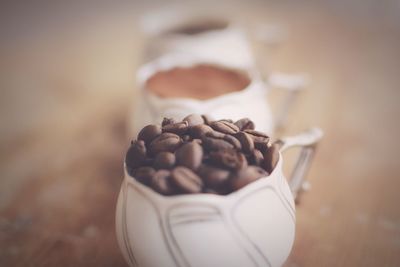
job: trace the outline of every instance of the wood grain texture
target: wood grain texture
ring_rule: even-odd
[[[14,24],[14,32],[2,40],[0,68],[4,74],[1,84],[0,114],[2,123],[0,130],[0,266],[126,266],[116,242],[114,227],[115,203],[122,177],[122,160],[130,138],[126,133],[126,122],[135,99],[134,76],[140,57],[143,38],[133,27],[135,16],[141,12],[135,5],[98,11],[95,16],[76,14],[73,22],[49,16],[45,31],[37,30],[44,18],[32,21],[30,16],[8,16],[13,20],[23,19],[25,23]],[[278,46],[256,47],[264,54],[257,56],[267,69],[292,72],[302,71],[310,74],[313,83],[294,106],[286,130],[278,134],[294,134],[310,126],[318,125],[326,132],[309,174],[313,188],[303,196],[297,208],[297,228],[295,245],[285,267],[306,266],[400,266],[400,167],[398,155],[400,80],[400,24],[393,14],[397,14],[394,1],[364,4],[359,1],[346,2],[314,4],[299,2],[288,4],[255,3],[236,16],[252,20],[278,24],[287,29],[286,40]],[[287,152],[285,166],[288,172],[295,152]],[[269,99],[273,104],[278,102],[279,92],[272,92]],[[30,24],[35,30],[17,34]]]

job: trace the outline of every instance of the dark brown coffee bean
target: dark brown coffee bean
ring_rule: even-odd
[[[183,135],[182,138],[182,139],[184,142],[188,142],[191,141],[191,136],[186,134],[187,135]]]
[[[190,135],[194,138],[200,138],[204,137],[207,133],[215,131],[209,126],[204,124],[200,124],[198,125],[197,125],[190,127],[189,131]]]
[[[209,153],[209,161],[216,166],[235,170],[239,170],[243,168],[247,167],[247,161],[245,157],[242,153],[240,153],[233,149],[227,149],[223,150],[213,151]]]
[[[197,142],[192,142],[182,145],[176,152],[176,160],[178,165],[183,166],[195,171],[199,167],[202,162],[203,154],[203,149],[201,145]]]
[[[134,178],[140,182],[146,185],[150,185],[152,178],[156,171],[151,167],[141,167],[139,168],[134,170],[132,174],[133,174]]]
[[[153,176],[151,182],[151,187],[157,192],[163,195],[171,195],[175,193],[176,193],[176,189],[170,178],[171,174],[171,172],[166,170],[158,170]]]
[[[247,129],[243,131],[245,132],[250,135],[250,136],[256,144],[257,143],[268,143],[270,138],[269,137],[267,134],[254,130]]]
[[[203,183],[200,177],[188,168],[180,166],[173,169],[171,176],[172,180],[177,187],[182,191],[185,193],[199,193],[201,192],[203,187]]]
[[[213,194],[218,195],[219,193],[215,190],[208,188],[207,187],[204,191],[204,193],[209,194]]]
[[[199,139],[196,138],[191,141],[194,142],[195,142],[201,145],[202,145],[202,141],[203,140]]]
[[[260,150],[263,154],[268,150],[269,146],[269,142],[255,142],[254,144],[256,149]]]
[[[221,122],[234,123],[234,121],[230,119],[221,119],[217,121]]]
[[[204,121],[204,124],[208,125],[214,120],[208,115],[202,114],[204,115],[201,115]]]
[[[150,144],[154,139],[162,133],[161,127],[157,125],[147,125],[139,132],[138,136],[138,140],[143,140],[146,144]]]
[[[203,137],[202,139],[202,143],[204,148],[209,151],[216,150],[232,149],[233,147],[233,145],[226,141],[225,140],[208,137]]]
[[[207,132],[205,136],[213,138],[222,139],[227,135],[225,134],[224,133],[213,130],[209,132]]]
[[[193,126],[201,124],[205,123],[204,122],[204,120],[202,116],[197,114],[193,114],[186,116],[183,120],[183,121],[187,121],[189,126]]]
[[[125,160],[126,164],[130,169],[134,169],[144,164],[146,160],[146,148],[145,144],[143,140],[136,140],[132,142],[130,147],[127,152]]]
[[[233,134],[239,131],[239,129],[235,124],[225,121],[215,121],[210,124],[210,125],[214,130],[227,134]]]
[[[244,118],[239,120],[234,123],[241,131],[248,130],[253,130],[255,129],[255,125],[254,122],[247,118]]]
[[[240,141],[238,139],[231,135],[225,135],[223,139],[228,142],[232,144],[233,145],[235,149],[240,150],[242,149],[242,145]]]
[[[188,122],[187,121],[183,121],[177,123],[165,125],[166,126],[162,127],[162,131],[165,132],[173,133],[179,135],[183,135],[187,133],[189,128]]]
[[[269,175],[265,170],[260,167],[256,166],[248,166],[247,168],[243,169],[234,175],[233,176],[230,181],[230,184],[233,190],[238,190],[242,188],[248,184],[257,180],[261,178]]]
[[[241,131],[241,132],[236,133],[234,136],[239,140],[241,144],[242,150],[244,153],[249,154],[253,152],[254,148],[254,142],[250,135],[246,133]]]
[[[182,142],[181,138],[177,135],[172,133],[162,133],[162,134],[152,141],[149,147],[150,152],[153,156],[161,152],[165,151],[169,152],[173,152],[180,146]]]
[[[254,149],[252,154],[249,156],[250,160],[250,163],[253,165],[262,166],[264,159],[262,152],[257,149]]]
[[[275,144],[272,144],[264,154],[264,162],[263,166],[267,172],[272,173],[272,172],[276,166],[279,160],[279,145]]]
[[[163,127],[170,124],[174,124],[175,122],[176,121],[172,118],[163,118],[162,125],[161,123],[162,127]]]
[[[174,154],[170,152],[160,152],[160,153],[156,155],[153,165],[155,169],[170,169],[174,167],[176,162],[175,154]]]
[[[205,164],[202,164],[199,168],[197,173],[201,176],[207,187],[215,188],[219,188],[224,185],[228,180],[229,179],[230,171],[209,165]]]

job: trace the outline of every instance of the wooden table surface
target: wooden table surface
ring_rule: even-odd
[[[122,178],[122,160],[130,138],[126,133],[126,121],[135,96],[134,88],[135,74],[144,42],[134,22],[141,10],[137,6],[109,7],[51,6],[36,8],[32,4],[24,7],[17,5],[1,8],[8,30],[3,33],[0,49],[2,73],[0,107],[1,120],[0,139],[0,266],[126,266],[116,242],[114,224],[116,198]],[[265,48],[259,58],[272,70],[309,73],[312,83],[293,107],[291,117],[283,134],[292,134],[317,124],[326,132],[308,176],[313,186],[303,197],[297,208],[297,230],[294,248],[285,266],[400,266],[400,167],[398,147],[400,104],[400,9],[397,1],[359,1],[332,3],[327,1],[322,4],[292,2],[254,4],[243,9],[239,16],[281,26],[286,32],[283,44]],[[278,95],[272,94],[270,101],[274,102]]]

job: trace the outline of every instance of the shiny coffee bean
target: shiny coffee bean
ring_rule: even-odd
[[[209,161],[214,165],[219,167],[231,169],[236,171],[241,169],[247,167],[247,161],[245,157],[242,153],[240,153],[233,149],[223,149],[225,150],[212,151],[209,155]]]
[[[182,120],[188,122],[189,127],[190,126],[193,126],[201,124],[205,123],[204,122],[204,120],[202,116],[197,114],[192,114],[187,116]]]
[[[130,147],[127,152],[125,160],[127,165],[130,169],[134,169],[144,164],[146,160],[146,148],[145,144],[143,140],[136,140],[132,142]]]
[[[240,141],[243,153],[250,154],[253,152],[254,148],[254,142],[250,135],[246,133],[241,131],[241,132],[236,133],[234,136]]]
[[[174,167],[176,162],[176,159],[175,154],[174,154],[170,152],[160,152],[160,153],[156,155],[153,165],[155,169],[170,169]]]
[[[178,167],[174,168],[171,174],[171,178],[173,182],[182,192],[187,193],[199,193],[201,192],[203,187],[203,183],[200,177],[191,170],[185,167],[179,166],[181,167]]]
[[[163,118],[162,125],[161,123],[162,127],[163,127],[170,124],[174,124],[176,121],[172,118]]]
[[[183,142],[187,142],[191,141],[191,136],[187,134],[186,134],[182,136],[182,140]]]
[[[204,193],[209,194],[213,194],[218,195],[219,193],[215,190],[208,188],[207,187],[204,191]]]
[[[215,138],[207,137],[203,137],[202,139],[202,143],[204,148],[209,151],[217,150],[232,149],[233,147],[234,146],[230,143],[224,140]]]
[[[152,176],[151,183],[151,187],[157,192],[163,195],[171,195],[175,193],[176,192],[175,187],[172,182],[171,179],[171,172],[167,170],[159,170]]]
[[[139,168],[134,170],[132,174],[138,181],[146,185],[150,185],[152,178],[156,171],[151,167],[141,167]]]
[[[229,178],[230,172],[230,171],[209,165],[205,164],[203,164],[198,168],[198,173],[202,178],[205,184],[208,188],[219,188],[224,185],[225,185]]]
[[[270,138],[269,137],[267,134],[254,130],[247,129],[243,131],[245,132],[250,135],[250,136],[256,144],[257,143],[268,143]]]
[[[195,171],[199,167],[202,162],[203,154],[203,149],[201,145],[197,142],[193,141],[195,142],[190,142],[183,145],[176,151],[176,160],[178,165],[183,166]]]
[[[269,146],[269,142],[255,142],[254,144],[255,148],[259,150],[264,154],[268,149],[270,145]]]
[[[263,155],[261,151],[257,149],[254,149],[252,154],[249,156],[250,160],[250,163],[253,165],[261,166],[263,163],[264,159]]]
[[[267,172],[268,171],[270,174],[274,170],[279,160],[279,145],[275,144],[272,144],[264,154],[264,161],[263,166]]]
[[[247,118],[244,118],[239,120],[234,123],[241,131],[248,130],[253,130],[255,129],[255,125],[254,122]]]
[[[239,131],[239,129],[235,124],[225,121],[215,121],[210,124],[210,125],[213,129],[219,132],[227,134],[233,134]]]
[[[172,133],[162,133],[162,134],[152,141],[149,146],[150,154],[155,155],[161,152],[167,151],[168,152],[173,152],[180,146],[182,142],[181,138],[177,135]]]
[[[233,145],[234,148],[238,150],[241,150],[242,149],[242,145],[240,141],[235,137],[231,135],[226,135],[223,137],[223,141],[224,140],[228,142]]]
[[[209,126],[204,124],[200,124],[198,125],[197,125],[190,127],[189,131],[190,135],[194,138],[201,138],[205,136],[206,136],[207,133],[215,131]]]
[[[204,124],[208,125],[214,120],[208,115],[202,114],[204,115],[201,115],[203,119],[204,123]]]
[[[208,137],[219,139],[222,139],[227,135],[225,134],[224,133],[213,130],[211,131],[206,133],[205,136]]]
[[[231,119],[221,119],[217,121],[221,122],[233,123],[235,122]]]
[[[260,167],[256,166],[248,166],[247,168],[243,169],[234,175],[233,176],[230,181],[230,184],[233,190],[235,191],[240,189],[252,182],[253,182],[261,178],[269,175],[265,170]]]
[[[162,127],[162,132],[166,132],[173,133],[179,135],[183,135],[187,133],[189,129],[189,127],[188,122],[184,121],[180,122],[178,122],[173,124],[169,124]]]
[[[162,133],[161,127],[157,125],[147,125],[139,132],[138,136],[138,140],[143,140],[146,144],[150,144],[154,139]]]

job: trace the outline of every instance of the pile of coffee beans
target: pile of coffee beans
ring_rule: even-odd
[[[161,125],[147,125],[139,133],[136,140],[132,141],[126,156],[126,165],[129,174],[140,182],[163,195],[210,193],[225,195],[237,190],[258,179],[269,175],[273,170],[279,159],[278,144],[270,144],[270,138],[265,134],[255,130],[255,125],[250,119],[244,118],[234,122],[228,119],[220,120],[212,120],[204,115],[192,114],[177,122],[172,119],[164,118]]]

